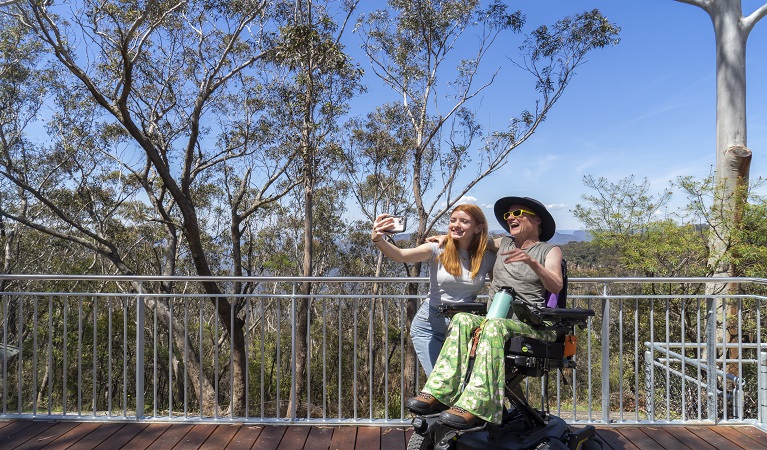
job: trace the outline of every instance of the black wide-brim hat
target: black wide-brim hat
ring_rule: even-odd
[[[519,197],[512,196],[499,199],[494,206],[494,212],[497,220],[506,231],[510,232],[509,224],[503,218],[504,214],[509,211],[510,206],[516,204],[521,205],[534,212],[541,220],[540,228],[541,230],[539,238],[542,241],[548,241],[554,236],[556,229],[556,224],[553,218],[544,205],[540,202],[534,199],[527,197]]]

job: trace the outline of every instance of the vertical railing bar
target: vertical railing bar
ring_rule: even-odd
[[[213,316],[214,320],[214,418],[219,419],[219,368],[219,313],[218,315],[220,301],[220,297],[216,296],[215,299],[215,307]]]
[[[289,404],[291,408],[286,414],[287,418],[292,422],[296,420],[296,404],[297,400],[296,396],[297,370],[296,366],[297,362],[296,356],[297,344],[296,340],[297,332],[296,324],[297,318],[297,313],[296,284],[294,283],[291,295],[290,310],[290,334],[291,338],[290,347],[290,383]]]
[[[68,361],[68,308],[68,296],[64,295],[63,302],[64,302],[63,325],[63,361],[62,368],[63,374],[62,379],[62,415],[67,416],[67,405],[68,379],[67,375]]]
[[[388,359],[389,351],[389,312],[390,304],[391,303],[382,298],[382,303],[384,318],[384,327],[383,331],[384,343],[384,354],[387,355],[384,359],[384,415],[386,420],[390,420],[389,409],[389,397],[390,393],[389,388],[389,357]]]
[[[358,420],[358,365],[357,359],[358,351],[358,316],[359,300],[354,298],[353,306],[354,304],[353,317],[353,419]]]
[[[656,416],[655,407],[655,380],[654,373],[655,375],[654,356],[655,348],[650,348],[650,361],[646,361],[646,364],[649,368],[649,385],[647,389],[649,393],[648,412],[649,420],[654,421]],[[653,299],[650,299],[649,332],[649,342],[655,342],[654,333],[655,315]]]
[[[122,414],[124,418],[127,418],[127,407],[128,395],[127,391],[128,387],[127,376],[127,368],[128,360],[127,362],[128,324],[128,314],[129,300],[125,298],[122,299],[123,313],[123,340],[122,344],[123,352],[122,369],[123,373],[122,378],[123,389],[122,408]]]
[[[610,299],[607,294],[606,284],[605,287],[602,304],[603,315],[602,332],[603,337],[601,346],[602,348],[602,375],[601,379],[602,385],[602,423],[610,423],[609,415],[610,411],[610,382],[609,365],[610,359],[609,338],[605,339],[605,336],[609,337],[610,327]]]
[[[230,419],[234,419],[235,402],[234,395],[234,347],[235,313],[236,296],[233,296],[230,301],[230,338],[229,361],[230,383],[229,387],[230,391],[230,402],[229,407],[230,415]],[[246,373],[247,371],[247,364],[246,367]]]
[[[756,301],[756,331],[757,351],[757,355],[760,361],[763,360],[761,357],[763,351],[761,337],[761,299],[757,298]],[[764,416],[764,409],[766,405],[763,403],[766,399],[761,396],[758,396],[759,402],[758,406],[759,412],[758,419],[759,423],[764,424],[767,422],[767,417]],[[764,392],[767,388],[764,384],[764,380],[758,376],[757,387],[758,392]]]
[[[205,300],[200,296],[198,310],[199,311],[198,318],[198,354],[199,358],[198,377],[199,395],[198,393],[199,405],[199,416],[202,420],[204,416],[205,404],[204,390],[203,353],[203,345],[204,317],[203,312]]]
[[[18,327],[17,336],[18,347],[17,362],[17,413],[21,415],[23,408],[23,386],[24,382],[23,373],[23,343],[24,319],[23,310],[24,298],[19,296],[18,301],[18,306],[17,310],[18,314],[17,327]]]
[[[38,321],[39,295],[34,295],[33,312],[33,360],[32,387],[33,385],[32,394],[32,412],[33,416],[37,416],[37,404],[38,380],[37,376],[38,372],[38,360],[39,356],[38,341]]]
[[[8,347],[8,329],[9,319],[8,312],[10,305],[9,295],[3,295],[3,348],[5,352]],[[8,378],[7,373],[7,359],[4,355],[3,360],[3,402],[2,409],[3,415],[7,414],[8,388],[7,382]]]
[[[247,296],[245,299],[245,326],[244,333],[245,369],[245,407],[244,416],[246,420],[249,418],[250,406],[249,385],[250,379],[249,375],[250,371],[249,369],[250,365],[249,356],[251,344],[249,339],[250,335],[249,333],[251,324],[251,297]]]
[[[670,401],[671,391],[671,383],[670,358],[666,356],[665,361],[666,374],[665,372],[666,384],[666,420],[671,420],[671,405]],[[667,351],[670,350],[670,344],[671,340],[670,335],[670,301],[667,297],[665,300],[665,327],[666,345]]]
[[[107,392],[108,396],[107,401],[108,417],[111,418],[113,411],[113,378],[112,355],[113,331],[113,315],[112,296],[109,296],[107,300],[108,316],[108,356],[107,360],[108,378],[108,385]]]
[[[634,352],[635,357],[634,366],[634,371],[635,375],[634,380],[635,418],[636,422],[640,420],[639,395],[640,395],[639,384],[639,359],[640,355],[639,348],[640,348],[639,341],[640,338],[639,333],[639,299],[635,297],[634,302]]]
[[[593,421],[593,372],[592,368],[593,364],[592,351],[592,322],[589,320],[588,325],[587,355],[588,379],[587,385],[588,411],[588,416],[590,421]],[[592,299],[587,299],[587,308],[592,309]],[[603,288],[604,292],[606,292],[607,286],[606,283]],[[603,310],[602,321],[607,320],[604,316],[604,312]]]
[[[53,375],[53,315],[52,294],[47,297],[49,301],[48,322],[48,366],[47,370],[49,374],[48,379],[48,415],[52,415],[52,388],[54,376]]]
[[[405,317],[405,301],[401,296],[398,302],[399,318],[399,329],[403,331],[400,332],[400,342],[399,346],[400,360],[400,418],[405,417],[405,403],[406,399],[405,386],[405,333],[405,326],[406,322]]]
[[[739,297],[737,300],[738,308],[737,314],[738,332],[738,376],[736,385],[737,395],[733,397],[734,401],[737,401],[738,415],[737,419],[742,420],[744,419],[743,414],[743,410],[744,406],[740,400],[743,393],[741,389],[743,377],[743,319],[742,321],[743,313],[743,299]],[[755,358],[758,360],[758,353]]]
[[[338,419],[341,419],[343,417],[342,412],[342,368],[342,360],[341,355],[343,355],[343,351],[342,342],[343,342],[342,335],[343,330],[342,325],[342,315],[343,304],[341,299],[338,299],[338,331],[337,335],[338,345],[338,391],[337,395],[338,401]]]
[[[77,385],[78,397],[77,412],[80,417],[82,414],[82,352],[83,330],[82,303],[83,297],[78,295],[78,340],[77,349],[78,347],[77,364],[78,378]]]
[[[373,342],[375,334],[374,325],[375,299],[371,298],[370,303],[369,315],[368,336],[368,387],[369,391],[368,395],[369,399],[369,419],[372,420],[374,411],[373,402],[373,396],[374,392],[373,385],[373,379],[375,363],[374,361]]]
[[[189,365],[188,357],[189,345],[188,347],[189,337],[189,324],[188,297],[184,295],[184,335],[183,358],[183,363],[184,367],[183,374],[183,417],[188,419],[188,363]]]
[[[260,298],[260,315],[261,319],[260,330],[260,383],[260,416],[262,419],[265,415],[265,362],[265,329],[266,325],[265,314],[266,309],[265,304],[266,298]]]
[[[136,390],[135,394],[136,412],[136,419],[139,420],[143,419],[145,415],[145,400],[144,396],[145,382],[144,370],[145,360],[145,338],[144,334],[145,320],[144,285],[140,282],[138,285],[138,292],[136,298],[136,352]],[[155,326],[153,339],[156,345],[157,338],[156,317],[156,307],[155,310]],[[156,395],[153,401],[155,408],[155,413],[154,417],[157,417],[156,411],[157,403]],[[155,386],[157,385],[156,374],[156,364],[152,364],[155,366]],[[126,348],[127,346],[127,335],[126,337]],[[127,381],[127,376],[123,378]],[[127,371],[127,363],[125,366]]]
[[[93,408],[93,416],[96,418],[98,410],[98,392],[97,388],[98,376],[98,367],[97,363],[98,359],[98,351],[97,353],[98,341],[97,339],[98,335],[98,296],[94,296],[92,300],[93,322],[93,347],[92,376],[93,384],[92,388]]]
[[[322,377],[323,381],[322,392],[322,416],[323,420],[327,420],[328,392],[327,387],[328,383],[327,378],[327,323],[328,319],[327,308],[327,303],[330,298],[324,297],[322,305],[323,310],[322,335],[322,369],[323,373]]]
[[[723,329],[721,346],[723,350],[722,355],[722,373],[727,373],[727,359],[728,355],[727,342],[727,323],[728,325],[727,304],[728,298],[722,297],[722,325]],[[727,398],[727,379],[724,379],[722,383],[722,398],[723,404],[722,412],[723,420],[728,420],[728,407],[729,409]]]
[[[696,327],[697,355],[697,360],[702,361],[701,320],[701,312],[702,304],[700,299],[697,299],[696,304],[697,311],[696,314],[696,318],[697,322]],[[699,383],[696,389],[697,391],[697,419],[702,421],[702,387]],[[702,377],[701,364],[697,364],[697,379],[701,380]]]
[[[280,404],[280,400],[282,396],[280,379],[282,374],[282,302],[278,297],[277,301],[277,365],[274,378],[275,380],[276,401],[277,419],[279,419],[282,408]],[[292,286],[293,295],[295,295],[296,289],[296,284],[292,282]]]
[[[156,363],[158,360],[158,342],[160,337],[158,331],[158,314],[156,313],[158,309],[159,300],[158,296],[154,296],[153,300],[154,306],[154,312],[152,320],[152,324],[153,328],[151,337],[153,346],[153,358],[154,364],[152,364],[153,390],[153,417],[158,418],[158,391],[159,387],[158,376],[158,364]]]
[[[623,365],[623,356],[624,342],[623,337],[624,333],[623,326],[624,312],[623,303],[623,299],[620,299],[618,304],[619,310],[619,318],[618,322],[619,330],[619,374],[624,374]],[[624,404],[623,381],[622,375],[619,379],[619,418],[622,422],[624,419]]]
[[[681,345],[681,353],[683,357],[681,361],[681,372],[684,376],[681,376],[681,390],[682,420],[687,421],[686,383],[686,338],[686,306],[687,302],[684,298],[680,299],[681,305],[680,309],[681,313],[680,339]]]
[[[307,405],[306,418],[310,420],[312,407],[311,396],[311,363],[312,359],[311,346],[311,324],[312,308],[313,298],[300,299],[306,302],[306,310],[307,314],[306,327],[306,361],[304,366],[306,374],[306,401]]]
[[[716,393],[717,386],[716,363],[717,342],[716,339],[716,299],[713,295],[707,299],[706,336],[707,374],[707,419],[716,423],[717,421],[717,407],[718,397]]]
[[[169,291],[168,296],[169,321],[168,326],[168,403],[169,418],[173,419],[173,366],[174,368],[173,359],[174,350],[173,339],[173,332],[175,320],[173,307],[174,299]],[[154,314],[155,318],[158,315],[155,309]]]

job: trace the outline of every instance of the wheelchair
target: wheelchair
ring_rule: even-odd
[[[589,317],[594,316],[594,310],[565,308],[567,291],[566,267],[563,260],[564,287],[554,302],[555,307],[540,307],[522,302],[511,289],[514,310],[529,312],[529,320],[538,326],[556,330],[559,338],[552,343],[524,336],[514,336],[507,341],[505,350],[506,360],[505,389],[506,397],[512,407],[505,410],[501,425],[484,422],[479,426],[459,431],[437,421],[439,413],[416,416],[412,422],[414,431],[407,445],[407,450],[477,450],[481,449],[500,450],[554,449],[563,450],[591,450],[602,449],[602,443],[595,436],[596,429],[590,425],[575,431],[562,419],[548,412],[548,377],[550,372],[567,368],[575,368],[575,327],[585,328]],[[520,385],[528,377],[543,378],[542,406],[540,410],[534,408],[527,400]],[[450,306],[443,305],[442,311],[447,314],[467,312],[483,316],[487,306],[483,303],[464,303]],[[473,363],[470,359],[469,371]]]

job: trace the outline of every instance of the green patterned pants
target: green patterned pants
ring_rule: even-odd
[[[433,371],[427,381],[423,391],[431,394],[443,404],[456,406],[466,410],[486,421],[501,424],[504,401],[505,365],[504,344],[512,336],[523,335],[547,341],[556,340],[556,332],[551,330],[536,330],[517,319],[487,319],[483,317],[465,313],[458,313],[453,317],[442,349]],[[461,389],[468,366],[473,331],[481,325],[482,329],[476,352],[472,373],[463,392]]]

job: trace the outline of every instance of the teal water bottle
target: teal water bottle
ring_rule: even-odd
[[[487,318],[506,318],[510,308],[513,297],[513,289],[509,287],[502,287],[495,294],[489,310],[487,314]]]

